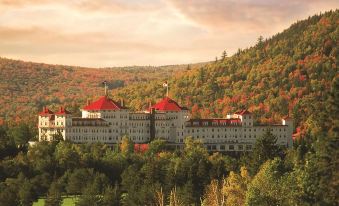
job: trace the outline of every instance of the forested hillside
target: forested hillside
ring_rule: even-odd
[[[134,67],[97,69],[33,63],[0,58],[0,105],[0,122],[5,119],[17,121],[34,118],[38,110],[45,105],[56,107],[60,105],[66,105],[71,110],[75,111],[89,99],[95,98],[103,93],[102,80],[108,80],[113,98],[117,100],[124,98],[129,107],[136,110],[145,108],[150,101],[154,102],[165,95],[165,90],[162,86],[163,81],[168,80],[170,88],[170,96],[175,99],[181,104],[191,109],[193,116],[198,117],[221,117],[227,114],[246,107],[251,111],[263,122],[280,121],[281,117],[288,115],[294,117],[298,132],[304,132],[309,128],[316,131],[320,129],[327,116],[322,111],[328,99],[328,92],[332,81],[338,74],[338,42],[339,30],[338,23],[339,10],[320,15],[316,15],[305,20],[297,22],[283,32],[265,40],[259,36],[256,46],[238,51],[235,55],[204,64],[185,65],[161,67]]]
[[[37,128],[25,123],[0,125],[0,206],[32,205],[36,201],[47,206],[60,205],[68,199],[73,198],[76,206],[101,206],[162,205],[191,206],[195,205],[210,206],[242,205],[251,206],[287,206],[294,205],[307,206],[314,205],[339,206],[339,85],[338,62],[339,10],[313,17],[295,24],[285,31],[265,41],[260,38],[256,46],[238,52],[234,56],[206,65],[180,66],[184,69],[178,71],[167,68],[154,71],[152,67],[145,70],[93,69],[46,65],[1,59],[2,64],[0,68],[1,114],[23,117],[26,113],[35,111],[44,104],[81,104],[81,99],[102,94],[101,79],[107,79],[115,88],[112,95],[116,99],[125,98],[131,107],[137,109],[145,107],[149,100],[162,97],[166,92],[161,83],[168,78],[171,96],[191,108],[194,116],[221,116],[246,106],[257,115],[263,115],[262,121],[273,121],[285,115],[293,116],[306,138],[296,140],[292,148],[284,148],[276,145],[277,138],[269,131],[256,139],[252,152],[234,153],[209,153],[201,141],[186,137],[183,150],[176,150],[169,148],[164,140],[156,139],[148,144],[148,150],[141,152],[136,151],[133,143],[126,135],[113,149],[104,144],[76,144],[68,141],[58,140],[49,142],[41,141],[29,146],[28,141],[36,138]],[[124,80],[124,88],[122,84],[118,80]]]
[[[325,119],[323,112],[329,96],[328,94],[332,80],[338,75],[338,64],[339,10],[320,15],[316,15],[305,20],[295,23],[291,27],[265,41],[260,36],[256,45],[247,49],[239,50],[235,55],[186,72],[175,76],[169,79],[170,91],[170,96],[177,100],[182,104],[191,108],[193,115],[197,117],[220,117],[246,107],[264,122],[271,121],[279,121],[282,116],[291,115],[295,120],[298,131],[306,131],[306,129],[319,130]],[[148,105],[148,99],[155,100],[162,97],[165,93],[161,86],[161,82],[156,80],[149,83],[131,85],[117,90],[114,94],[115,98],[126,97],[131,107],[139,109]]]
[[[37,111],[44,106],[58,107],[60,105],[65,105],[76,111],[79,105],[84,105],[87,99],[92,99],[104,94],[102,82],[107,79],[109,89],[113,89],[126,86],[132,83],[138,83],[147,82],[151,80],[166,78],[178,71],[187,69],[187,65],[179,65],[156,67],[147,66],[104,68],[99,69],[91,68],[85,68],[70,66],[54,65],[26,62],[0,58],[0,122],[5,120],[8,121],[16,120],[17,121],[31,119],[36,119]]]

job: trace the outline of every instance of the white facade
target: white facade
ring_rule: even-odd
[[[206,146],[208,150],[223,151],[242,151],[251,150],[257,138],[261,136],[269,129],[277,138],[277,144],[288,147],[292,147],[293,119],[283,119],[281,124],[275,125],[253,125],[253,115],[247,111],[243,111],[226,117],[221,119],[190,119],[189,111],[185,108],[181,107],[175,102],[167,97],[146,111],[138,112],[132,112],[106,97],[102,97],[101,99],[91,105],[86,106],[82,111],[82,117],[73,117],[65,109],[61,108],[59,112],[54,113],[46,108],[39,115],[39,140],[43,140],[52,141],[55,134],[62,134],[63,139],[72,141],[77,143],[100,142],[107,144],[116,144],[120,142],[123,136],[127,136],[135,143],[149,143],[154,137],[166,140],[170,144],[179,147],[183,145],[184,138],[190,136],[203,142]]]

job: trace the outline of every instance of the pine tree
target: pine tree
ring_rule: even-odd
[[[29,181],[25,179],[22,185],[19,189],[18,195],[20,200],[20,204],[23,206],[31,206],[34,200],[35,200],[35,196],[33,190],[33,186]]]
[[[226,56],[227,58],[227,54],[226,50],[224,50],[221,57],[223,61],[224,59],[225,61]]]
[[[279,147],[276,144],[277,139],[271,132],[270,128],[268,128],[265,133],[262,137],[258,138],[254,146],[254,148],[251,154],[250,155],[250,161],[249,166],[250,164],[249,170],[252,175],[255,175],[258,170],[263,163],[270,159],[274,159],[275,157],[280,156],[281,151]]]
[[[102,202],[104,206],[119,206],[122,204],[120,203],[121,193],[120,188],[118,184],[116,183],[114,187],[108,186],[105,190],[103,195]]]
[[[48,191],[47,197],[45,201],[45,206],[60,206],[62,203],[61,190],[60,186],[56,181],[52,182],[50,187]]]

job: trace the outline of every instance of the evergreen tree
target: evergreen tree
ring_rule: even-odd
[[[55,181],[54,180],[51,184],[50,188],[49,188],[47,196],[45,202],[45,206],[60,206],[62,204],[61,189],[59,184]]]
[[[120,201],[121,195],[121,191],[119,185],[116,183],[114,187],[109,186],[105,189],[102,200],[103,206],[119,206],[121,205]]]
[[[224,61],[227,56],[227,54],[226,50],[224,50],[221,57],[222,61],[223,59]]]
[[[89,184],[84,188],[83,193],[80,197],[76,203],[76,206],[102,206],[102,200],[100,196],[101,195],[97,193],[99,192],[95,190],[95,188],[91,187],[93,186]]]
[[[30,125],[28,125],[24,123],[20,123],[19,125],[14,127],[10,128],[9,132],[9,136],[11,136],[14,140],[15,144],[21,147],[25,146],[28,142],[28,141],[34,137],[34,135],[29,126]]]
[[[18,194],[19,200],[21,205],[24,206],[31,206],[32,204],[36,199],[36,197],[34,193],[33,186],[27,179],[25,179],[19,189]]]
[[[252,152],[248,155],[250,155],[249,161],[249,170],[252,175],[256,174],[260,167],[263,163],[270,159],[274,159],[275,157],[280,156],[281,152],[280,148],[278,147],[276,143],[277,139],[271,132],[270,128],[268,128],[263,136],[257,139]]]
[[[259,47],[263,45],[263,40],[264,40],[263,36],[259,35],[261,36],[258,37],[257,44]]]

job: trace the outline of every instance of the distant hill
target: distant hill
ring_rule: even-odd
[[[49,106],[55,108],[61,105],[65,105],[72,110],[79,111],[77,107],[84,105],[87,99],[92,99],[104,94],[102,82],[107,79],[110,89],[114,89],[130,85],[136,83],[146,83],[153,80],[166,79],[179,71],[187,69],[188,65],[172,65],[159,67],[145,66],[120,67],[106,68],[88,68],[27,62],[2,58],[0,58],[0,123],[5,120],[8,121],[32,120],[36,120],[36,113],[44,106]]]
[[[88,98],[95,98],[103,94],[102,81],[107,80],[111,89],[113,98],[117,100],[123,98],[130,108],[138,110],[146,107],[151,103],[164,96],[165,90],[161,84],[167,80],[170,86],[170,96],[191,109],[194,117],[221,117],[227,114],[246,107],[255,114],[261,122],[269,122],[280,121],[281,117],[288,115],[295,119],[297,131],[316,130],[322,126],[326,120],[326,116],[323,112],[328,100],[331,83],[334,78],[339,78],[338,69],[338,62],[339,10],[313,16],[305,20],[297,22],[284,31],[268,39],[258,38],[257,44],[249,48],[240,50],[232,56],[222,60],[206,63],[187,65],[178,65],[159,67],[139,67],[105,68],[100,69],[33,63],[0,58],[0,119],[15,120],[36,119],[36,112],[46,105],[56,108],[60,105],[65,105],[73,111],[78,111],[79,106],[84,104]]]
[[[255,46],[239,51],[231,57],[173,76],[169,81],[171,96],[182,104],[191,108],[193,115],[197,117],[220,117],[246,107],[264,122],[280,121],[281,117],[288,115],[294,117],[297,128],[297,132],[309,130],[318,130],[326,119],[326,114],[322,114],[328,100],[331,83],[334,78],[338,78],[338,61],[339,11],[337,10],[313,16],[305,20],[297,22],[284,31],[266,40],[259,38]],[[133,108],[139,109],[148,105],[147,100],[154,100],[162,97],[165,93],[160,81],[155,81],[120,88],[114,91],[116,98],[125,97]]]

